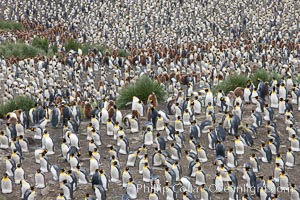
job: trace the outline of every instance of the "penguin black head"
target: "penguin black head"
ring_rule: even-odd
[[[280,164],[278,163],[276,163],[276,167],[280,167]]]
[[[63,184],[66,184],[67,182],[66,178],[65,180],[62,181]]]
[[[295,185],[294,183],[293,183],[291,183],[291,187],[293,187],[294,189]]]
[[[129,178],[129,182],[133,182],[133,178]]]
[[[280,152],[279,154],[278,152],[277,157],[280,158],[281,156]]]
[[[268,180],[273,180],[273,176],[269,176]]]
[[[88,152],[90,157],[91,155],[92,157],[92,152],[91,151]]]
[[[253,158],[257,157],[256,156],[254,153],[250,156]]]
[[[265,143],[263,141],[261,144],[262,147],[265,147]]]
[[[41,173],[41,170],[39,169],[37,169],[37,173]]]
[[[165,183],[165,186],[169,186],[169,182],[167,180]]]
[[[88,198],[90,197],[90,194],[88,193],[86,193],[85,197]]]
[[[187,192],[185,190],[183,193],[183,196],[186,196],[187,194]]]
[[[18,163],[17,168],[21,168],[21,164],[19,164]]]

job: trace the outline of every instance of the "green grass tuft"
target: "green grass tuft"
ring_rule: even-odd
[[[264,69],[258,69],[253,75],[252,73],[251,79],[255,86],[257,87],[259,83],[259,80],[257,79],[261,79],[262,81],[270,83],[274,77],[277,81],[281,80],[281,75],[275,72],[270,72]]]
[[[162,101],[165,100],[166,94],[167,94],[165,89],[164,86],[155,80],[150,79],[147,75],[144,75],[137,80],[136,83],[128,85],[128,86],[124,88],[120,91],[120,95],[117,99],[117,106],[120,108],[126,108],[127,103],[132,101],[132,97],[135,96],[139,98],[139,99],[143,101],[147,101],[149,95],[153,92],[156,94],[158,101]]]
[[[233,91],[238,87],[242,87],[244,88],[247,84],[248,78],[246,76],[242,75],[240,75],[234,74],[229,76],[222,82],[218,85],[213,88],[213,92],[215,93],[219,90],[224,90],[222,91],[226,94],[228,94],[228,92]]]
[[[48,53],[49,43],[48,39],[46,38],[35,37],[32,42],[32,46],[38,48],[38,49],[42,49],[44,52]]]
[[[9,112],[11,112],[15,110],[20,109],[27,111],[29,111],[35,105],[35,101],[28,96],[19,96],[14,99],[4,104],[5,103],[0,103],[0,118],[2,118]]]
[[[77,51],[78,51],[79,48],[82,48],[82,45],[77,41],[73,39],[69,39],[65,44],[65,49],[68,53],[70,50]]]
[[[27,44],[18,42],[19,43],[5,43],[0,45],[0,55],[6,57],[4,58],[17,57],[22,59],[27,58],[32,58],[39,54],[40,55],[44,55],[46,54],[43,50],[32,46]]]
[[[24,28],[24,26],[22,24],[17,22],[4,20],[0,20],[0,30],[9,31],[23,30]]]

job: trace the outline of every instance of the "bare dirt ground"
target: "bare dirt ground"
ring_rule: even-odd
[[[260,154],[257,150],[260,148],[261,141],[267,142],[266,129],[262,127],[258,129],[258,136],[254,141],[254,147],[250,148],[246,147],[244,156],[239,156],[239,166],[232,171],[238,176],[239,187],[243,188],[246,183],[242,178],[242,166],[249,158],[252,153]],[[40,166],[34,162],[34,150],[40,147],[42,141],[30,139],[31,142],[29,148],[30,152],[24,155],[24,160],[22,165],[25,171],[26,180],[32,185],[34,185],[34,174]],[[69,165],[60,156],[61,128],[53,128],[49,126],[48,131],[51,135],[55,144],[55,154],[48,156],[50,160],[51,164],[57,164],[69,170]],[[215,158],[215,151],[208,149],[208,141],[207,134],[203,134],[200,139],[202,145],[207,149],[208,157],[209,161],[201,165],[207,175],[207,185],[211,185],[217,168],[211,163]],[[37,199],[54,200],[61,190],[60,190],[56,181],[53,181],[51,173],[47,172],[46,177],[47,188],[43,189],[37,189]],[[115,141],[110,137],[107,136],[105,126],[102,125],[101,130],[103,144],[100,147],[99,151],[101,155],[101,168],[105,170],[109,176],[110,170],[108,152],[108,144],[116,145]],[[84,120],[81,125],[79,139],[80,137],[82,167],[89,169],[88,147],[88,143],[84,134],[89,120]],[[285,132],[284,116],[280,115],[276,114],[277,125],[281,140],[281,145],[279,150],[284,159],[289,143],[287,136]],[[134,180],[144,188],[139,190],[138,199],[148,199],[150,183],[143,183],[142,175],[138,174],[137,167],[130,167]],[[110,183],[109,189],[107,193],[107,199],[111,200],[116,199],[121,199],[122,194],[126,193],[121,184]],[[130,150],[136,150],[143,140],[143,133],[133,134],[126,130],[127,136],[130,142]],[[74,193],[74,199],[83,199],[87,192],[94,196],[91,184],[86,185],[80,185]],[[273,175],[275,165],[274,162],[275,158],[273,155],[273,160],[271,164],[262,163],[260,172],[256,176],[262,175],[266,178]],[[299,184],[299,161],[296,159],[296,167],[292,169],[290,167],[286,170],[289,175],[291,183]],[[0,150],[0,174],[5,173],[5,156],[10,154],[10,151],[4,150]],[[243,123],[252,122],[250,113],[254,105],[245,105],[243,116]],[[13,194],[5,195],[4,198],[9,199],[20,199],[20,185],[13,185],[14,190]],[[165,180],[164,171],[164,167],[153,167],[153,173],[158,174],[163,187]],[[183,156],[179,163],[182,167],[183,171],[183,176],[187,175],[187,159]],[[225,143],[227,149],[234,146],[234,140],[233,136],[228,136]],[[227,199],[229,194],[224,193],[218,194],[213,194],[212,199]],[[127,157],[126,155],[120,155],[121,172],[124,169]],[[192,180],[195,190],[194,194],[196,199],[200,199],[200,192],[195,183],[194,177]],[[149,163],[152,163],[152,155],[154,151],[153,147],[148,147]],[[283,199],[288,199],[288,193],[282,191],[279,196]],[[190,150],[188,141],[182,150],[184,156],[184,150]],[[202,114],[196,118],[199,123],[205,118]],[[26,136],[30,138],[34,134],[27,130]],[[165,194],[159,193],[160,199],[165,199]],[[297,111],[295,113],[296,121],[300,120]],[[217,122],[221,119],[222,114],[217,114]],[[186,141],[189,137],[189,133],[185,131]],[[182,194],[180,193],[177,199],[182,199]],[[252,195],[253,199],[258,199],[256,196]],[[244,189],[241,194],[247,193]],[[174,116],[171,116],[172,121],[174,121]],[[129,112],[124,110],[123,113]],[[171,142],[166,146],[169,147]],[[251,191],[247,191],[251,195]],[[145,119],[142,120],[142,124],[145,120]],[[297,158],[300,155],[296,154]]]

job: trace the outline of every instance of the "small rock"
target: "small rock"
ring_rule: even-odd
[[[42,196],[45,196],[49,194],[50,190],[48,186],[43,189],[41,191]]]

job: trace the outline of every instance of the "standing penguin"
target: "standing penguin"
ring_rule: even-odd
[[[255,172],[256,173],[257,171],[258,173],[260,169],[260,165],[259,160],[256,156],[255,154],[252,154],[250,158],[250,163],[252,167],[254,173]]]
[[[119,142],[118,140],[120,148],[119,151],[120,154],[127,155],[129,152],[129,142],[126,136],[125,138],[122,134],[120,137],[119,135]]]
[[[131,133],[135,133],[139,132],[139,125],[138,120],[133,114],[132,117],[131,116],[130,121]]]
[[[72,184],[67,182],[67,180],[63,180],[62,183],[62,187],[64,195],[65,196],[67,200],[72,200],[73,198],[73,188]]]
[[[106,134],[109,136],[113,136],[114,132],[114,125],[111,120],[110,117],[107,121],[106,126]]]
[[[291,148],[288,148],[288,150],[286,154],[286,161],[285,165],[289,167],[294,167],[295,165],[295,156]]]
[[[289,181],[289,177],[287,173],[283,170],[280,175],[279,180],[279,184],[281,192],[282,191],[288,191],[289,189],[289,183],[290,185]]]
[[[269,180],[268,178],[266,185],[267,189],[271,192],[271,194],[275,195],[273,194],[277,194],[277,187],[275,181],[274,181],[272,176],[269,176]]]
[[[300,190],[298,187],[297,189],[294,183],[292,183],[290,187],[290,194],[291,200],[299,200],[300,198]]]
[[[199,166],[196,172],[196,185],[203,186],[201,185],[206,184],[206,173],[202,170],[201,166]]]
[[[100,170],[99,171],[100,179],[103,187],[105,191],[108,191],[109,183],[109,178],[103,169],[102,169]],[[117,163],[118,169],[119,167]]]
[[[165,184],[166,194],[166,200],[176,200],[177,198],[177,196],[174,186],[172,186],[167,180]]]
[[[240,136],[236,136],[235,143],[235,150],[237,155],[243,155],[244,153],[244,144],[242,140],[241,141]]]
[[[218,193],[219,193],[223,192],[224,186],[222,177],[219,172],[217,172],[214,178],[214,181],[213,182],[215,187],[215,191]]]
[[[31,189],[27,189],[24,195],[24,200],[34,200],[36,196],[35,188],[33,187],[29,188]]]
[[[231,168],[234,168],[238,166],[238,160],[237,155],[234,150],[235,149],[231,148],[227,151],[227,166]]]
[[[35,174],[35,187],[41,189],[46,187],[45,176],[43,172],[39,169],[38,168]]]
[[[182,121],[180,116],[178,116],[175,122],[175,131],[184,132],[184,126],[183,121]]]
[[[150,128],[151,127],[147,127],[147,129],[144,133],[144,144],[147,145],[152,145],[153,143],[153,133]]]
[[[82,168],[79,166],[76,167],[76,172],[78,179],[78,183],[79,185],[84,184],[88,184],[89,182],[88,177],[88,173],[86,169]]]
[[[260,151],[262,155],[262,162],[266,163],[270,163],[272,160],[272,153],[270,148],[268,144],[267,146],[265,143],[262,143],[261,146]]]
[[[170,145],[171,157],[173,160],[180,160],[182,154],[181,153],[181,149],[177,143],[173,143]]]
[[[211,192],[209,188],[205,186],[207,185],[203,184],[200,186],[200,192],[201,200],[209,200],[213,199],[211,197]]]
[[[14,170],[16,169],[16,165],[15,161],[10,157],[12,156],[7,156],[5,160],[6,173],[5,171],[5,173],[10,177],[12,177],[14,174]]]
[[[130,178],[127,184],[126,191],[126,192],[130,198],[131,199],[136,199],[137,197],[138,190],[137,185],[133,180],[134,179]]]
[[[298,137],[297,138],[295,134],[293,134],[290,140],[290,142],[291,150],[295,152],[299,152],[300,150],[300,139]]]
[[[275,86],[272,90],[272,91],[269,98],[270,100],[270,107],[273,108],[278,108],[279,104],[279,100]]]
[[[111,168],[111,174],[110,172],[111,176],[111,182],[117,183],[120,182],[121,174],[120,169],[117,162],[116,161],[112,163]]]
[[[26,190],[30,189],[30,185],[26,180],[22,180],[20,181],[21,187],[21,198],[24,199],[24,197]]]
[[[144,163],[143,170],[143,174],[142,172],[143,176],[143,182],[150,182],[150,177],[152,173],[152,169],[151,168],[148,164],[149,163]]]
[[[12,182],[10,178],[9,178],[7,173],[5,173],[1,181],[1,186],[2,194],[8,194],[12,193]]]
[[[126,167],[123,172],[122,175],[122,184],[123,188],[126,188],[128,182],[131,177],[132,179],[132,175],[128,167]]]
[[[249,85],[248,84],[244,90],[244,100],[246,104],[250,104],[251,102],[251,98],[250,100],[252,93],[252,92]]]
[[[0,148],[3,149],[8,149],[9,147],[9,137],[6,135],[5,135],[4,131],[0,131]]]
[[[20,184],[20,181],[25,179],[25,173],[20,163],[19,165],[18,163],[17,167],[14,172],[14,178],[15,184]]]
[[[99,163],[97,159],[95,159],[95,158],[92,154],[92,152],[89,152],[90,160],[89,158],[90,162],[90,166],[89,167],[90,171],[90,175],[92,175],[96,172],[95,171],[99,169]]]
[[[262,124],[262,117],[260,113],[255,111],[256,110],[252,110],[252,114],[251,114],[253,121],[253,126],[258,127],[260,127]]]
[[[282,115],[285,114],[286,108],[286,104],[285,99],[281,98],[279,100],[278,109],[278,113]]]

